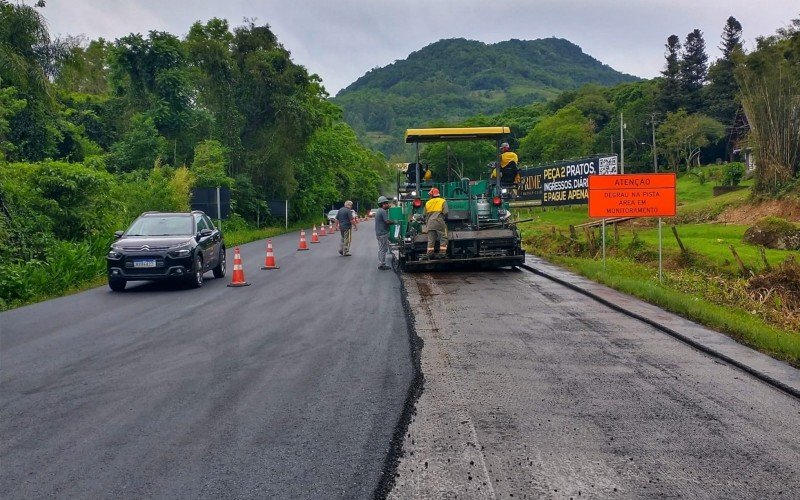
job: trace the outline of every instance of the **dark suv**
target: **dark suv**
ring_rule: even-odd
[[[202,286],[204,273],[211,269],[216,278],[224,277],[226,269],[225,246],[223,236],[206,214],[199,210],[189,213],[172,213],[146,212],[139,216],[125,232],[117,231],[107,257],[109,287],[115,291],[123,291],[128,281],[155,280],[182,280],[195,289]]]

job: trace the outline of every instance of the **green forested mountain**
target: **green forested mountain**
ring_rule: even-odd
[[[491,44],[458,38],[439,41],[411,54],[408,58],[370,71],[339,93],[334,101],[344,109],[346,120],[366,143],[389,154],[400,150],[403,129],[439,121],[454,122],[479,114],[494,114],[513,106],[523,106],[553,98],[563,90],[577,88],[588,83],[608,85],[634,81],[635,77],[618,72],[582,52],[581,48],[564,39],[512,40]]]

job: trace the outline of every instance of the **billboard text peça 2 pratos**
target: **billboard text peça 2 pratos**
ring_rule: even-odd
[[[520,183],[513,196],[515,206],[548,206],[582,204],[588,204],[588,175],[604,175],[617,174],[617,155],[598,155],[575,160],[569,160],[533,167],[523,167],[520,171]]]

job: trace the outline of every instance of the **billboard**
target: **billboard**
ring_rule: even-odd
[[[514,196],[515,202],[526,202],[533,205],[550,206],[580,204],[588,204],[588,181],[589,175],[608,175],[617,173],[617,155],[599,155],[578,160],[569,160],[520,170],[520,185]]]

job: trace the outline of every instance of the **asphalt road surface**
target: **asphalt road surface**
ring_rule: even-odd
[[[209,279],[200,291],[156,284],[131,284],[123,294],[111,293],[106,287],[0,314],[0,498],[72,497],[283,498],[369,498],[393,484],[390,498],[796,498],[800,487],[800,401],[670,337],[556,283],[521,270],[404,274],[405,298],[395,273],[376,270],[376,243],[371,222],[355,234],[353,258],[336,254],[338,235],[325,237],[308,252],[297,252],[297,233],[274,239],[278,271],[263,271],[264,241],[241,247],[248,287],[227,289],[228,280]],[[405,403],[409,389],[416,387],[403,298],[423,347],[415,352],[424,374],[424,389],[413,407]],[[404,430],[403,453],[389,477],[383,474],[395,430]]]
[[[421,366],[426,379],[404,442],[392,498],[798,498],[800,494],[800,401],[684,344],[643,323],[620,314],[572,290],[526,271],[404,275],[417,335],[422,339]]]
[[[371,222],[355,233],[352,258],[337,255],[338,235],[324,237],[307,252],[297,252],[297,233],[273,239],[279,270],[263,271],[265,241],[241,247],[248,287],[228,288],[234,258],[228,249],[228,277],[215,281],[208,272],[204,287],[195,291],[162,284],[129,284],[125,293],[112,293],[105,287],[0,314],[0,498],[135,498],[158,497],[203,498],[370,498],[381,477],[389,445],[413,375],[406,322],[400,298],[400,284],[395,273],[377,270],[377,246]]]

